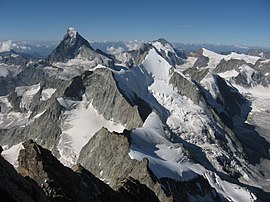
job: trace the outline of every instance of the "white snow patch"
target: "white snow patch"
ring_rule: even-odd
[[[154,79],[159,80],[169,81],[169,76],[171,72],[172,70],[173,72],[173,67],[161,56],[157,53],[155,49],[151,48],[153,49],[150,49],[148,54],[142,64],[143,67]]]
[[[20,71],[20,70],[19,66],[11,65],[4,64],[0,63],[0,77],[8,77],[6,76],[12,77],[16,76]]]
[[[256,71],[250,67],[246,65],[241,65],[243,66],[239,67],[240,72],[243,73],[247,76],[246,79],[247,77],[247,81],[250,85],[253,81],[252,76]]]
[[[124,48],[122,47],[118,47],[110,46],[112,47],[107,47],[106,50],[109,54],[114,54],[112,55],[120,54],[124,52]]]
[[[233,77],[235,77],[240,73],[235,70],[230,70],[225,72],[219,73],[218,74],[219,76],[227,80]]]
[[[23,86],[17,87],[15,88],[15,92],[16,92],[18,96],[22,96],[21,103],[20,102],[20,107],[23,108],[28,109],[30,105],[31,101],[35,94],[39,91],[40,87],[40,84],[35,84],[37,85],[27,86]]]
[[[12,40],[10,40],[6,41],[0,42],[0,52],[3,52],[10,51],[12,47]]]
[[[244,54],[240,54],[233,52],[231,54],[225,57],[226,62],[227,61],[231,59],[235,59],[247,61],[245,62],[250,63],[254,65],[257,61],[258,60],[261,58],[257,56],[252,56]]]
[[[134,41],[130,41],[124,44],[127,46],[128,50],[129,51],[138,50],[143,47],[143,46],[146,42],[147,41],[137,40],[132,40]]]
[[[220,93],[218,86],[216,85],[215,78],[213,74],[209,72],[200,82],[205,89],[212,95],[214,99],[216,99]]]
[[[169,43],[163,44],[161,42],[157,41],[153,42],[152,44],[160,53],[162,49],[164,52],[165,50],[166,55],[168,56],[169,51],[170,52],[175,53],[174,49]]]
[[[192,67],[193,67],[197,59],[196,57],[188,57],[185,61],[184,59],[184,64],[180,65],[179,65],[175,68],[180,71],[180,72]]]
[[[198,175],[188,168],[191,163],[185,156],[183,152],[183,147],[179,144],[175,144],[171,143],[166,135],[166,131],[164,130],[164,126],[156,113],[152,112],[148,117],[145,122],[142,128],[139,128],[132,130],[131,135],[132,137],[130,150],[129,154],[132,158],[140,161],[144,158],[147,158],[149,161],[149,166],[150,168],[158,178],[168,177],[174,179],[183,181],[190,180]]]
[[[209,58],[208,67],[212,69],[216,68],[216,67],[225,56],[223,55],[221,55],[212,51],[208,50],[204,48],[203,49],[203,56],[204,56]]]
[[[219,176],[214,173],[210,171],[207,171],[203,173],[203,176],[207,179],[211,186],[215,188],[218,193],[225,197],[228,201],[243,202],[252,202],[256,201],[257,197],[251,192],[246,188],[238,186],[238,185],[222,180]]]
[[[76,161],[78,157],[79,153],[81,149],[89,140],[93,135],[103,127],[106,127],[109,131],[113,131],[122,132],[125,127],[113,121],[106,120],[103,116],[98,113],[92,105],[90,101],[89,102],[84,94],[82,101],[74,101],[66,99],[60,98],[57,99],[62,106],[66,108],[66,111],[62,114],[61,119],[61,123],[62,133],[60,137],[59,143],[57,147],[61,156],[60,161],[64,164],[68,166],[73,165]]]
[[[243,60],[248,63],[250,63],[254,65],[256,62],[256,61],[260,59],[260,57],[247,55],[243,54],[240,54],[233,52],[231,54],[227,55],[222,55],[206,49],[204,47],[203,49],[203,54],[204,56],[209,58],[209,60],[208,67],[214,69],[220,62],[223,59],[227,61],[232,59]]]
[[[18,159],[19,151],[24,148],[22,144],[22,141],[21,143],[11,146],[13,147],[7,148],[7,146],[3,146],[3,150],[4,150],[1,155],[10,163],[16,168],[18,167]]]
[[[79,76],[85,72],[86,71],[93,71],[98,68],[106,68],[106,67],[96,63],[95,61],[86,60],[78,58],[73,59],[67,60],[69,61],[65,63],[59,62],[53,63],[53,68],[52,66],[48,66],[44,68],[46,71],[50,76],[54,76],[60,79],[67,80],[69,80],[75,77],[75,76]]]
[[[248,98],[252,103],[252,108],[251,113],[254,112],[265,112],[270,110],[270,88],[268,87],[264,87],[260,85],[255,86],[251,88],[245,88],[239,85],[233,84],[234,87],[237,88],[240,93]]]
[[[72,38],[76,38],[77,30],[76,32],[75,28],[69,27],[71,28],[68,28],[67,32],[70,37]]]
[[[50,88],[46,89],[43,89],[42,91],[40,100],[42,101],[46,101],[50,99],[53,94],[55,93],[56,89]]]
[[[11,128],[15,126],[24,126],[27,124],[28,120],[29,117],[31,113],[29,112],[25,113],[21,113],[12,111],[13,108],[11,104],[8,100],[7,96],[1,96],[0,99],[0,105],[1,109],[0,114],[0,128],[3,129],[7,129]]]

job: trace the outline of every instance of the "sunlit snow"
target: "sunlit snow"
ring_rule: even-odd
[[[57,147],[61,156],[60,161],[64,164],[68,166],[75,164],[81,149],[89,140],[93,135],[103,127],[107,128],[109,131],[113,131],[122,132],[124,128],[123,126],[113,121],[106,120],[103,116],[99,114],[84,95],[82,101],[74,101],[62,98],[57,99],[62,106],[66,108],[66,110],[61,116],[61,125],[62,133],[60,137],[59,143]]]

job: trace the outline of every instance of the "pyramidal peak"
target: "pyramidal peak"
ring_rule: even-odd
[[[76,28],[70,27],[69,27],[67,31],[67,35],[68,33],[69,37],[74,38],[76,38],[77,32],[75,29]]]

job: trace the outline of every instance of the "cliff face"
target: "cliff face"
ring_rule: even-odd
[[[46,197],[45,195],[36,182],[32,179],[28,177],[25,178],[18,174],[14,167],[5,160],[3,156],[0,155],[0,188],[1,200],[6,201],[14,202],[16,201],[31,202],[38,201],[45,202],[49,201]],[[0,146],[1,150],[3,149]]]
[[[113,120],[120,123],[125,126],[129,129],[137,127],[142,126],[144,120],[148,114],[141,116],[137,105],[135,105],[136,101],[132,103],[128,101],[125,97],[120,91],[115,80],[114,79],[113,74],[110,70],[106,69],[97,69],[94,73],[89,76],[84,80],[84,84],[86,87],[85,94],[89,100],[92,100],[92,103],[99,113],[103,115],[107,120]],[[149,113],[150,110],[145,108],[145,112]]]
[[[64,166],[52,155],[50,151],[43,148],[31,140],[30,140],[23,143],[24,149],[21,150],[18,159],[19,163],[18,172],[22,175],[16,174],[16,178],[6,179],[7,183],[10,183],[9,180],[13,180],[16,184],[19,179],[24,183],[28,182],[23,177],[24,175],[29,182],[33,183],[32,191],[37,192],[35,197],[39,197],[40,201],[98,201],[134,201],[134,202],[139,200],[144,201],[150,200],[153,201],[159,201],[155,194],[147,187],[131,177],[127,178],[118,179],[117,183],[117,189],[115,190],[99,179],[79,164],[73,166],[72,169]],[[23,188],[19,185],[19,190],[16,191],[17,194]],[[15,192],[12,188],[7,194]],[[13,168],[13,176],[16,171]],[[1,158],[1,164],[3,159]],[[0,184],[1,187],[4,184]],[[1,168],[2,170],[2,163]]]

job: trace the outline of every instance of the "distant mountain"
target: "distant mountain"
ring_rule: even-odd
[[[181,50],[189,51],[193,51],[201,48],[205,48],[212,51],[220,53],[225,53],[236,52],[243,53],[247,54],[250,49],[269,50],[270,50],[270,48],[256,47],[249,46],[231,45],[213,44],[205,44],[187,43],[173,43],[173,45],[177,48]]]
[[[81,36],[74,28],[69,28],[67,31],[67,32],[63,39],[57,47],[52,52],[48,57],[49,62],[65,62],[69,60],[70,59],[74,59],[78,54],[80,50],[80,49],[85,48],[89,48],[87,49],[93,50],[88,41]]]
[[[88,41],[81,36],[74,28],[69,28],[66,34],[63,39],[60,43],[52,52],[48,57],[46,60],[50,63],[57,62],[66,62],[71,59],[79,58],[83,59],[97,62],[99,64],[109,65],[113,65],[113,60],[100,52],[99,53],[94,50],[90,45]]]

